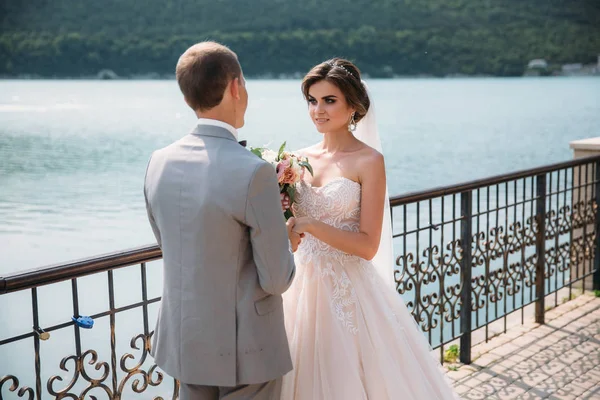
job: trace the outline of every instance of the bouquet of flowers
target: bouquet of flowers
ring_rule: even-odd
[[[284,142],[276,152],[267,148],[250,148],[251,152],[271,164],[275,168],[277,175],[280,193],[285,195],[289,198],[290,208],[286,209],[284,213],[286,220],[293,216],[291,205],[295,202],[296,184],[304,178],[305,171],[308,170],[311,175],[313,175],[313,171],[306,157],[301,157],[285,150],[286,142]]]

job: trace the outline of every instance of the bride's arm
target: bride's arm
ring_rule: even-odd
[[[308,217],[296,218],[295,230],[302,233],[307,232],[336,249],[370,260],[376,255],[380,242],[384,209],[384,203],[386,192],[386,180],[383,156],[379,152],[374,152],[360,161],[358,167],[361,172],[360,179],[362,186],[360,223],[359,232],[352,232],[339,229]]]

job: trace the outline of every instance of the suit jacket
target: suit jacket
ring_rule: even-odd
[[[282,376],[293,368],[285,330],[281,295],[290,285],[296,271],[282,212],[276,174],[273,167],[241,146],[226,128],[199,124],[195,131],[167,147],[154,152],[147,167],[144,190],[149,221],[163,253],[164,275],[162,299],[151,352],[158,366],[170,375],[187,384],[227,386],[265,382]]]

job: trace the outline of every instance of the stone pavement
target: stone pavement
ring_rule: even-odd
[[[462,399],[593,399],[600,400],[600,298],[585,294],[546,312],[546,325],[532,323],[509,328],[506,334],[499,335],[488,342],[473,347],[473,364],[460,366],[456,371],[448,371],[447,375],[452,379],[455,388]]]

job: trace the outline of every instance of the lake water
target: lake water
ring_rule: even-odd
[[[196,118],[183,102],[175,81],[0,81],[0,275],[12,272],[152,243],[154,239],[146,218],[142,190],[145,167],[151,152],[176,140],[191,130]],[[570,141],[600,135],[600,78],[436,79],[376,80],[369,82],[376,105],[391,195],[464,181],[570,159],[572,155],[568,145]],[[320,141],[320,137],[309,120],[297,81],[272,81],[250,80],[248,84],[250,99],[246,125],[239,134],[253,146],[269,144],[275,148],[285,140],[292,150]],[[0,339],[31,330],[30,306],[16,307],[15,302],[30,304],[29,292],[0,297]],[[43,326],[67,321],[70,315],[70,284],[39,289]],[[0,350],[0,369],[0,374],[31,371],[32,354],[30,340],[9,349]],[[106,277],[82,279],[80,287],[85,294],[81,307],[89,314],[106,310]],[[57,372],[59,359],[72,351],[72,330],[53,332],[54,346],[46,346],[44,363],[53,367],[44,372],[45,377]],[[139,272],[116,272],[117,306],[138,300],[139,296],[128,289]],[[106,360],[106,320],[84,337],[86,344],[103,342],[102,359]],[[159,268],[153,268],[150,296],[160,294]],[[126,348],[132,331],[120,345]],[[153,307],[150,324],[155,322]],[[13,357],[17,353],[28,357]]]
[[[154,240],[146,219],[142,191],[142,183],[148,157],[154,149],[164,146],[184,135],[194,126],[195,117],[183,102],[175,81],[0,81],[0,253],[0,274],[150,243]],[[434,187],[570,159],[569,141],[600,135],[600,78],[564,79],[373,80],[370,85],[375,100],[388,171],[390,195]],[[319,141],[320,137],[309,120],[297,81],[252,81],[248,83],[250,100],[246,125],[239,134],[255,146],[271,143],[274,148],[286,139],[291,150]]]

